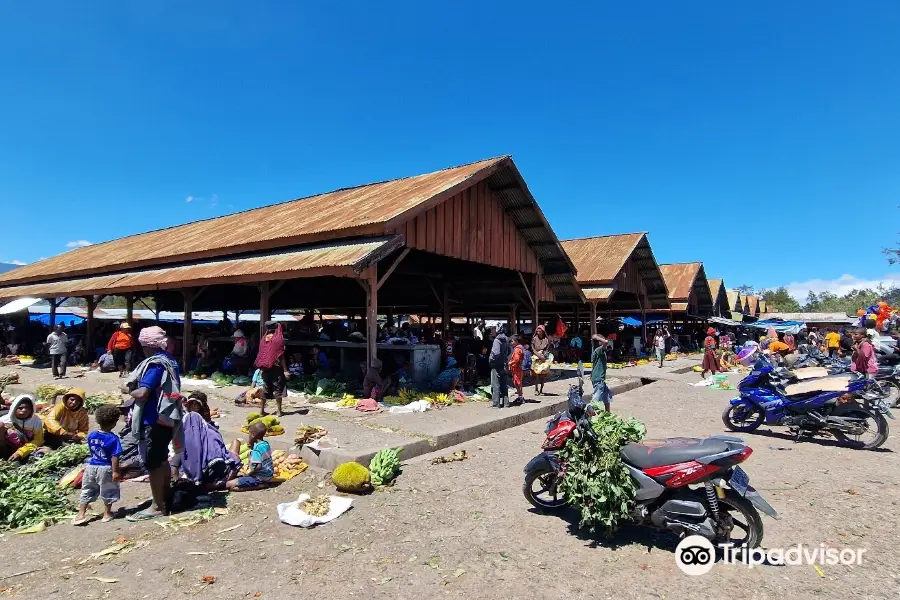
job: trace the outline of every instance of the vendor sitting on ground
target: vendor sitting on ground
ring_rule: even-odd
[[[233,334],[234,345],[230,355],[226,359],[230,367],[228,370],[236,374],[243,375],[247,374],[250,364],[249,355],[250,351],[249,342],[241,329],[236,329]]]
[[[245,474],[230,480],[226,482],[226,489],[233,491],[248,491],[260,489],[270,486],[274,475],[274,467],[271,446],[264,438],[267,428],[261,421],[250,425],[247,444],[250,448],[249,464]],[[240,449],[240,440],[234,440],[231,449],[232,454],[239,455]]]
[[[363,380],[363,398],[369,398],[379,400],[385,395],[385,383],[381,376],[381,371],[383,364],[381,359],[373,358]]]
[[[31,454],[44,446],[44,426],[42,421],[35,413],[35,405],[33,397],[29,395],[20,395],[12,401],[9,412],[0,418],[0,459],[5,459],[24,462]]]
[[[201,391],[192,391],[189,395],[184,404],[186,411],[190,413],[199,413],[207,423],[212,423],[211,412],[208,403],[207,395]]]
[[[457,362],[455,358],[449,356],[446,367],[431,383],[430,388],[434,391],[446,393],[457,388],[461,377],[461,373],[459,368],[457,368]]]
[[[85,407],[85,391],[80,388],[71,388],[63,397],[61,402],[53,406],[44,419],[44,424],[46,431],[45,440],[48,447],[55,449],[63,445],[73,443],[84,443],[89,431],[89,419],[88,412]]]
[[[183,420],[184,440],[184,450],[171,459],[174,481],[182,477],[192,481],[204,491],[224,489],[228,481],[235,478],[241,465],[238,455],[227,448],[219,431],[204,414],[209,412],[204,400],[193,395],[202,392],[193,392],[191,397],[185,402],[185,407],[188,411]]]

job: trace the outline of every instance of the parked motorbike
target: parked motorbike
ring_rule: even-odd
[[[740,438],[718,436],[707,439],[672,438],[628,444],[621,449],[621,457],[638,487],[630,517],[635,524],[672,532],[679,536],[702,535],[714,543],[731,543],[736,546],[759,547],[763,537],[763,523],[759,511],[777,519],[777,513],[750,484],[749,476],[738,464],[747,460],[753,451]],[[550,420],[541,452],[525,466],[524,496],[535,508],[548,512],[559,511],[567,505],[558,488],[565,469],[557,453],[568,443],[584,443],[597,438],[591,424],[592,408],[582,400],[581,383],[569,387],[568,410]]]
[[[879,363],[876,378],[884,393],[887,406],[891,408],[900,408],[900,365],[886,363],[883,356],[876,352],[876,357]],[[805,367],[825,367],[830,375],[842,374],[850,372],[850,362],[836,357],[830,357],[817,349],[812,349],[804,355],[793,365],[794,369]]]
[[[788,396],[784,386],[795,378],[791,372],[775,365],[764,356],[758,359],[752,372],[737,385],[741,396],[732,399],[722,416],[724,424],[733,431],[748,432],[755,430],[763,424],[788,426],[798,441],[802,436],[831,435],[850,446],[860,449],[876,449],[888,439],[889,429],[886,417],[894,418],[885,400],[884,392],[876,383],[855,375],[850,381],[847,388],[839,391],[818,391]]]

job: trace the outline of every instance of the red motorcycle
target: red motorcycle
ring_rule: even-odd
[[[637,489],[631,511],[631,519],[635,524],[670,531],[680,536],[700,535],[715,543],[727,543],[754,548],[760,545],[763,537],[763,524],[758,510],[777,520],[778,514],[749,483],[749,476],[738,464],[744,462],[753,452],[740,438],[717,436],[709,438],[669,438],[628,444],[621,449],[621,457],[635,482]],[[558,484],[565,471],[557,452],[568,443],[588,443],[596,437],[590,422],[594,410],[583,402],[582,383],[569,387],[568,410],[549,420],[541,453],[533,458],[525,468],[524,495],[535,508],[548,512],[560,511],[567,504],[558,492]]]

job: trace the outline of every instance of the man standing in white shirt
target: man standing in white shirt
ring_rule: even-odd
[[[63,327],[63,323],[57,323],[54,330],[47,337],[46,343],[49,347],[49,352],[51,359],[51,366],[54,379],[60,379],[65,377],[67,362],[67,349],[68,339]]]

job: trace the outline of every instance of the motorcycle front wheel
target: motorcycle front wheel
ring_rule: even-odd
[[[735,549],[744,546],[751,549],[759,547],[762,541],[764,532],[762,519],[759,513],[752,503],[729,488],[726,493],[724,498],[718,499],[719,511],[727,516],[732,526],[727,535],[716,539],[716,543],[731,543]]]
[[[725,426],[732,431],[745,432],[749,432],[758,428],[764,421],[765,415],[762,409],[758,406],[747,403],[729,405],[722,414],[722,419]]]
[[[856,449],[873,450],[879,448],[889,437],[889,426],[884,415],[875,411],[870,411],[861,407],[855,407],[835,414],[834,416],[857,418],[864,423],[859,432],[851,434],[839,431],[832,431],[835,438],[849,447]]]
[[[549,469],[540,469],[527,473],[523,486],[523,493],[527,500],[537,509],[547,512],[556,512],[565,507],[566,503],[558,488],[558,476],[555,470]]]

